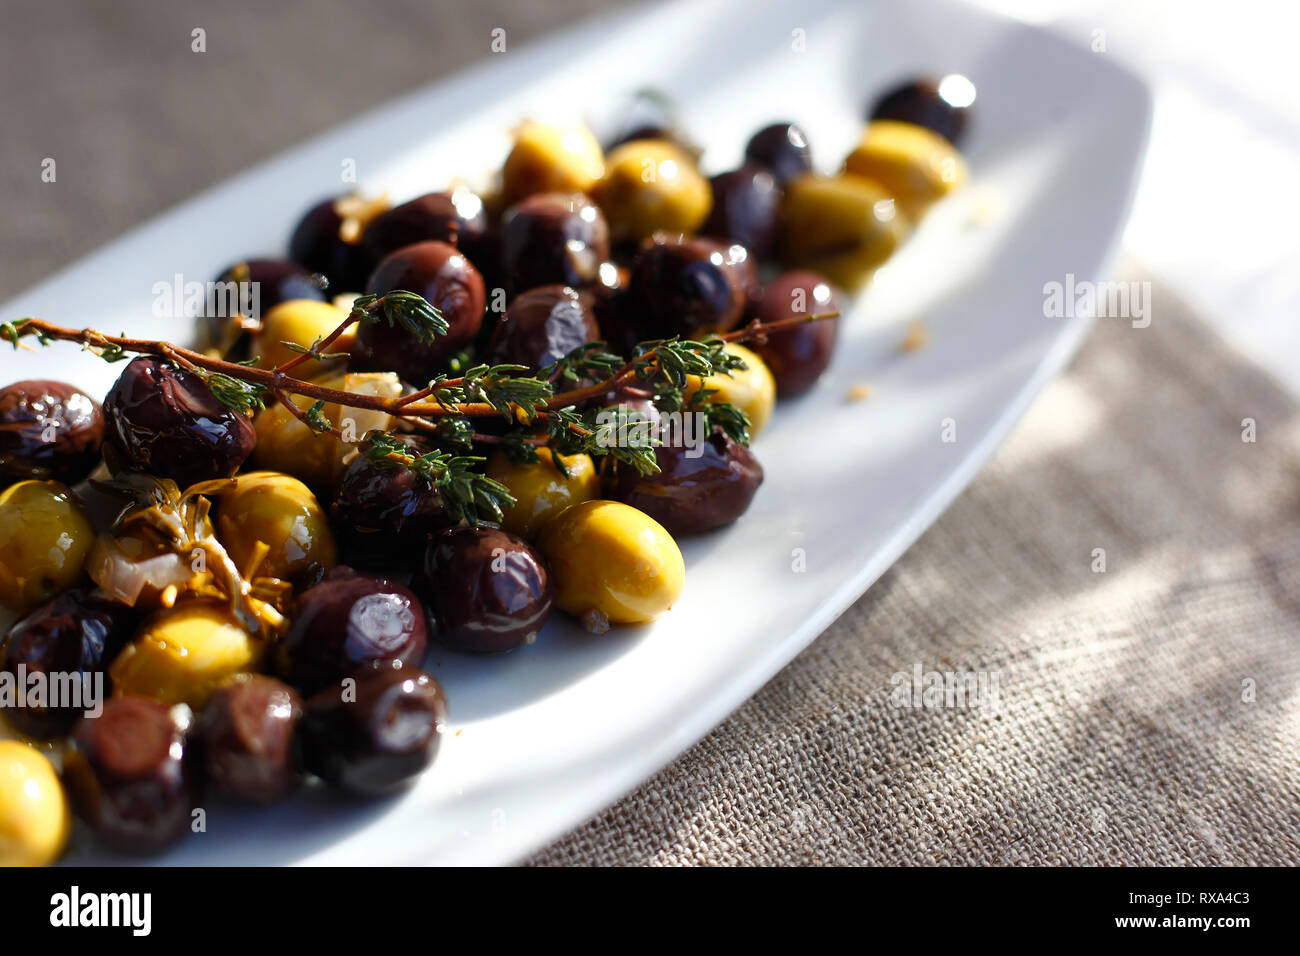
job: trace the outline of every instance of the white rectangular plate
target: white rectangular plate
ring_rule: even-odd
[[[380,803],[349,804],[310,793],[268,811],[209,806],[206,829],[160,860],[180,864],[500,863],[515,860],[611,803],[706,734],[812,640],[894,562],[973,477],[1039,391],[1075,351],[1091,320],[1044,318],[1043,283],[1102,276],[1128,208],[1148,126],[1150,99],[1141,82],[1104,55],[1089,53],[1038,29],[942,2],[708,0],[639,10],[591,22],[528,49],[509,52],[296,148],[176,208],[0,308],[4,319],[29,315],[148,337],[191,337],[192,330],[152,316],[153,285],[175,275],[204,281],[231,262],[257,254],[279,255],[292,224],[309,203],[339,190],[340,162],[355,159],[364,190],[403,199],[497,167],[520,117],[552,115],[558,104],[599,115],[637,87],[658,87],[678,99],[711,173],[734,166],[751,131],[782,118],[804,125],[820,169],[832,171],[859,134],[866,106],[885,86],[914,75],[960,71],[975,80],[980,98],[968,148],[973,184],[936,210],[845,316],[836,361],[813,394],[782,406],[755,446],[767,477],[750,510],[733,528],[684,543],[688,586],[679,604],[655,625],[594,637],[556,619],[535,646],[492,660],[434,652],[430,667],[448,690],[453,722],[435,767],[410,792]],[[118,371],[66,344],[37,353],[0,354],[1,380],[40,376],[70,380],[102,395]],[[920,319],[931,333],[929,347],[906,353],[898,348],[909,322]],[[69,862],[117,862],[82,838]],[[870,400],[851,403],[846,396],[858,383],[871,386]],[[956,442],[940,440],[944,419],[955,422]],[[792,570],[795,548],[806,554],[806,571]]]

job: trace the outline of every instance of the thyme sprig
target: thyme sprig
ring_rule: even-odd
[[[673,338],[640,342],[625,361],[598,341],[586,343],[537,372],[511,364],[470,366],[455,377],[439,376],[417,391],[398,397],[361,394],[290,376],[289,372],[307,359],[333,357],[326,351],[352,324],[383,321],[427,343],[448,331],[448,323],[436,308],[412,292],[360,296],[339,326],[274,369],[259,368],[253,362],[232,362],[163,341],[110,336],[93,329],[71,329],[31,317],[0,323],[0,338],[17,348],[25,337],[47,346],[55,341],[76,342],[111,362],[137,355],[156,355],[201,375],[220,402],[242,414],[251,414],[275,400],[315,433],[343,437],[324,412],[328,405],[383,412],[441,441],[470,451],[475,443],[498,444],[513,460],[535,460],[538,447],[551,446],[557,467],[565,468],[559,457],[576,454],[607,455],[645,475],[658,470],[654,449],[658,440],[645,415],[620,405],[610,414],[620,394],[648,398],[661,411],[693,411],[703,414],[709,428],[720,427],[737,442],[749,442],[749,423],[743,412],[731,405],[708,401],[712,393],[697,381],[743,369],[744,361],[724,349],[727,341],[762,340],[773,331],[838,315],[832,312],[796,316],[773,323],[754,322],[731,333],[700,340]],[[474,523],[482,517],[497,519],[513,502],[506,487],[480,473],[483,457],[440,450],[415,456],[398,435],[372,431],[359,443],[370,460],[413,468],[434,482],[452,512]],[[472,422],[485,418],[505,418],[511,427],[504,436],[479,434]],[[647,440],[625,441],[628,434],[650,434]],[[293,398],[311,399],[309,408],[298,407]]]
[[[359,447],[362,454],[376,463],[406,467],[432,483],[455,516],[476,525],[482,516],[495,521],[502,520],[504,510],[515,504],[515,499],[505,485],[475,470],[486,460],[482,456],[456,455],[439,449],[416,455],[407,443],[391,433],[376,430],[366,433]]]

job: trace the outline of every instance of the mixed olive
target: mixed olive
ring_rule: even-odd
[[[434,761],[447,721],[447,697],[427,668],[432,648],[496,655],[535,644],[556,608],[593,632],[654,621],[676,604],[686,583],[680,539],[735,523],[751,505],[765,474],[749,443],[767,426],[778,400],[808,392],[834,361],[841,290],[862,287],[929,207],[968,176],[958,148],[968,128],[974,88],[962,77],[905,83],[876,102],[860,142],[836,171],[814,169],[807,132],[787,121],[757,131],[737,168],[702,172],[701,156],[664,100],[645,97],[603,148],[590,130],[523,123],[493,189],[480,194],[460,183],[398,204],[353,194],[321,200],[294,227],[285,259],[246,259],[218,277],[254,295],[199,321],[204,351],[62,333],[126,364],[102,402],[63,382],[22,380],[0,390],[0,605],[21,616],[0,642],[0,676],[79,688],[87,699],[0,700],[0,714],[15,732],[62,749],[62,772],[28,743],[0,741],[0,864],[46,864],[61,855],[74,811],[109,845],[134,854],[160,851],[185,836],[201,794],[267,804],[309,785],[374,796],[406,786]]]

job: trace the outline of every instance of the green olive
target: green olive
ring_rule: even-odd
[[[934,131],[912,123],[889,120],[875,120],[868,124],[861,142],[845,160],[844,170],[846,174],[876,182],[897,201],[900,212],[914,220],[918,219],[929,205],[961,186],[967,178],[966,168],[961,156],[949,141]]]
[[[535,193],[546,192],[589,192],[604,173],[603,151],[591,131],[581,127],[570,128],[549,126],[534,122],[526,122],[517,129],[513,147],[505,162],[502,173],[503,200],[508,204]]]
[[[336,547],[326,514],[309,488],[293,477],[277,472],[262,471],[242,474],[235,478],[233,488],[219,492],[217,528],[219,539],[245,577],[256,575],[280,578],[304,586],[316,583],[336,562]]]
[[[542,447],[538,452],[539,461],[531,464],[515,464],[499,451],[490,461],[486,471],[488,476],[507,485],[517,503],[505,511],[501,526],[505,530],[531,540],[546,522],[569,506],[595,498],[599,492],[600,480],[591,457],[585,454],[559,457],[567,476],[556,467],[551,449]]]
[[[258,367],[269,369],[285,363],[299,354],[283,343],[288,342],[308,348],[334,331],[348,316],[348,311],[333,303],[302,299],[296,299],[278,303],[265,314],[260,328],[253,338],[252,353],[258,357]],[[308,358],[288,373],[297,378],[314,378],[326,372],[341,360],[322,362]],[[356,325],[341,333],[323,352],[347,353],[351,348],[356,338]]]
[[[277,402],[259,413],[254,420],[257,441],[252,457],[253,464],[260,468],[282,472],[294,476],[323,494],[331,494],[345,467],[345,463],[354,453],[354,444],[370,429],[388,430],[394,419],[386,412],[341,407],[336,404],[326,404],[321,412],[325,418],[343,433],[346,442],[330,434],[317,434],[300,421],[284,406]],[[322,386],[361,394],[393,398],[402,395],[402,384],[393,373],[338,373],[318,380]],[[311,406],[313,399],[298,395],[295,402],[303,409]]]
[[[605,175],[595,190],[595,198],[606,215],[613,239],[639,241],[659,230],[688,235],[696,233],[708,216],[712,207],[712,187],[698,170],[694,158],[678,146],[663,140],[635,140],[623,144],[612,150],[607,160]]]
[[[664,527],[642,512],[625,504],[604,500],[591,500],[568,508],[545,525],[539,540],[551,573],[556,605],[579,618],[588,629],[601,632],[611,624],[634,624],[652,621],[671,608],[682,592],[685,574],[684,561],[677,545]]]
[[[30,610],[77,583],[83,573],[83,565],[95,537],[91,523],[82,506],[67,487],[60,482],[28,480],[12,485],[0,494],[0,603],[20,613]]]
[[[71,830],[71,817],[63,789],[54,767],[44,755],[25,743],[11,740],[0,740],[0,867],[17,866],[43,866],[53,862],[62,852]]]
[[[263,643],[247,632],[226,604],[207,600],[192,600],[159,612],[150,619],[136,639],[125,647],[110,666],[109,673],[115,694],[149,697],[165,705],[185,703],[195,708],[201,707],[225,680],[238,673],[258,669],[263,655]]]
[[[724,347],[725,351],[740,358],[745,364],[745,368],[732,371],[729,375],[720,372],[703,380],[704,387],[710,390],[707,401],[731,404],[746,414],[750,422],[750,436],[755,437],[764,428],[772,413],[776,399],[776,384],[771,372],[763,359],[749,349],[737,343],[729,342]],[[687,393],[691,394],[700,386],[699,376],[688,376]]]
[[[892,196],[876,182],[852,176],[824,177],[810,174],[798,178],[788,185],[782,209],[782,227],[785,256],[790,267],[816,270],[850,291],[861,287],[897,248],[906,231],[905,220],[897,214]]]

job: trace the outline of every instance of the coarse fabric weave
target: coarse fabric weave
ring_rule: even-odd
[[[1102,319],[1068,373],[1045,392],[991,464],[912,550],[831,628],[716,731],[622,802],[528,861],[536,865],[937,864],[1297,864],[1300,854],[1300,410],[1157,286],[1154,322],[1144,330],[1117,319]],[[985,694],[961,706],[897,707],[918,665],[922,671],[985,674]]]

